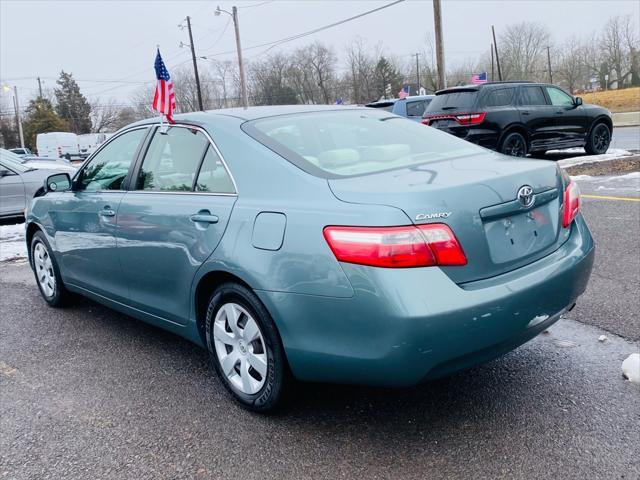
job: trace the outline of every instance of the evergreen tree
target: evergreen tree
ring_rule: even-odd
[[[23,124],[24,133],[26,146],[33,150],[36,148],[36,138],[37,134],[41,133],[65,131],[69,131],[69,126],[66,121],[60,118],[56,113],[50,101],[44,98],[39,98],[31,100],[26,111],[26,118]]]
[[[389,96],[394,97],[402,87],[403,76],[390,61],[383,56],[382,55],[376,65],[374,73],[375,81],[375,86],[380,95],[385,97]]]
[[[59,116],[68,123],[72,131],[77,134],[90,133],[92,125],[90,116],[91,108],[87,100],[81,92],[77,83],[73,78],[72,74],[61,71],[60,78],[56,81],[59,87],[54,90],[57,102],[56,110]]]

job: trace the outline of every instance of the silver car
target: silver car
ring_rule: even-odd
[[[28,164],[24,164],[15,159],[16,155],[4,149],[0,149],[0,218],[19,217],[24,215],[24,211],[37,190],[42,187],[46,178],[56,171],[68,173],[73,176],[74,167],[54,164],[42,169],[36,168]]]

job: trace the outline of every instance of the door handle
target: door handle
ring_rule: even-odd
[[[112,217],[116,215],[116,212],[109,206],[105,206],[99,213],[99,215],[106,217]]]
[[[558,114],[563,114],[564,112],[563,110],[559,110],[554,113]]]
[[[528,111],[522,111],[522,113],[521,111],[522,115],[530,115],[530,112]]]
[[[219,220],[218,216],[214,215],[207,211],[202,211],[190,216],[190,220],[195,223],[203,223],[216,224]]]

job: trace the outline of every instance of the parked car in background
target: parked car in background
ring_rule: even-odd
[[[65,158],[69,160],[73,157],[80,157],[80,150],[78,137],[76,134],[68,132],[50,132],[48,133],[41,133],[37,135],[36,142],[38,156],[42,157],[61,158]]]
[[[419,96],[409,96],[402,99],[398,99],[394,104],[391,110],[392,113],[405,117],[418,122],[422,122],[424,112],[426,108],[435,96],[436,95],[423,95]]]
[[[4,157],[10,159],[15,162],[20,163],[28,167],[38,169],[44,169],[61,171],[65,171],[71,174],[75,173],[77,167],[71,164],[69,160],[63,159],[58,159],[46,157],[38,157],[33,155],[29,156],[24,156],[22,157],[8,150],[0,149],[3,153]]]
[[[18,156],[4,149],[0,149],[0,218],[17,217],[23,216],[25,208],[28,206],[36,191],[44,186],[45,179],[53,173],[62,172],[69,174],[73,174],[74,170],[68,170],[69,167],[63,169],[56,165],[55,168],[41,169],[37,169],[23,162],[16,161],[16,157],[21,160]]]
[[[454,87],[436,92],[436,97],[428,106],[423,116],[423,123],[466,140],[505,154],[522,157],[529,153],[542,154],[548,150],[583,146],[588,154],[601,154],[606,152],[611,142],[613,127],[611,113],[604,108],[594,105],[583,104],[581,97],[574,97],[555,85],[529,82],[498,82],[485,84]]]
[[[393,109],[393,107],[398,100],[399,99],[394,98],[390,99],[386,99],[380,100],[366,104],[365,106],[369,108],[373,108],[391,112]]]
[[[86,158],[96,151],[96,149],[107,139],[107,135],[104,133],[91,133],[87,134],[78,135],[79,146],[80,150],[80,158]]]
[[[365,105],[366,107],[380,109],[420,122],[423,120],[423,114],[427,106],[436,95],[422,95],[420,96],[411,96],[400,99],[385,99],[370,103]]]
[[[22,157],[23,156],[31,156],[34,154],[27,148],[13,148],[8,150],[13,153]]]
[[[72,291],[181,335],[206,348],[221,382],[243,406],[261,412],[276,407],[292,378],[309,381],[408,386],[445,375],[504,354],[545,330],[573,305],[586,288],[593,261],[594,243],[581,213],[578,186],[552,162],[509,158],[436,130],[372,108],[299,105],[223,110],[176,115],[175,124],[162,131],[157,119],[144,120],[122,130],[97,150],[73,178],[59,173],[47,179],[46,193],[35,198],[28,213],[26,239],[39,290],[47,304],[60,306]]]

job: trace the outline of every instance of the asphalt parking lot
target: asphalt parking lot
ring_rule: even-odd
[[[587,292],[569,316],[528,344],[489,364],[413,389],[393,390],[321,385],[298,385],[287,409],[277,415],[264,417],[243,411],[231,401],[208,368],[206,353],[177,337],[83,299],[65,311],[47,308],[41,299],[25,261],[0,263],[0,479],[108,478],[165,479],[182,478],[408,478],[640,478],[640,387],[623,380],[619,366],[626,356],[640,350],[640,301],[637,294],[640,287],[640,203],[585,198],[583,210],[598,244],[596,266]]]

